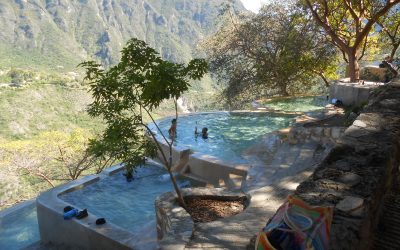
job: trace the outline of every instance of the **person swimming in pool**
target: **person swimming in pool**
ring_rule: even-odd
[[[195,130],[195,135],[196,139],[201,133],[201,137],[204,139],[208,139],[208,129],[207,127],[203,127],[201,132],[198,132],[197,127],[196,125]]]

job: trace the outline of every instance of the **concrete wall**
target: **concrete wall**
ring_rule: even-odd
[[[188,163],[188,166],[182,174],[189,177],[198,177],[206,181],[215,187],[219,187],[223,186],[230,189],[234,189],[241,188],[245,182],[247,175],[247,171],[251,166],[244,164],[228,164],[213,157],[201,154],[192,154]]]
[[[230,188],[240,188],[245,182],[247,175],[247,171],[250,167],[249,165],[228,163],[222,161],[212,156],[206,155],[199,153],[191,153],[187,158],[185,152],[191,150],[183,147],[172,147],[172,153],[173,171],[177,172],[186,177],[205,184],[210,184],[216,187],[224,186]],[[169,158],[169,148],[167,144],[159,141],[162,150]],[[158,155],[160,161],[162,159],[160,151]]]
[[[317,168],[311,177],[297,187],[296,195],[312,205],[334,207],[334,211],[330,241],[331,249],[371,249],[373,246],[372,242],[374,234],[378,229],[378,221],[381,214],[383,201],[393,187],[398,185],[400,158],[400,80],[389,85],[382,86],[377,89],[363,112],[345,132],[331,152]]]
[[[378,85],[363,85],[352,83],[347,83],[335,82],[330,87],[329,95],[330,101],[334,98],[342,101],[344,105],[348,106],[353,105],[358,105],[368,102],[371,94],[372,90],[378,87]]]

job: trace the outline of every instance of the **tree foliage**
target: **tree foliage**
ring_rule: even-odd
[[[107,125],[105,130],[101,137],[90,141],[90,151],[97,156],[108,154],[122,160],[129,171],[144,162],[145,157],[155,157],[158,148],[162,155],[165,166],[169,173],[181,203],[184,204],[174,177],[171,172],[171,163],[164,154],[153,134],[143,119],[145,114],[152,119],[151,112],[164,101],[171,98],[178,99],[184,91],[188,90],[190,80],[198,80],[207,72],[207,65],[205,61],[200,59],[193,59],[186,65],[164,61],[153,48],[148,47],[146,43],[137,39],[131,39],[122,51],[121,62],[107,70],[102,69],[101,65],[91,61],[80,64],[86,69],[86,79],[89,83],[94,100],[87,111],[92,116],[101,116]],[[172,143],[164,136],[165,142],[172,148]],[[153,140],[149,137],[153,136]]]
[[[359,66],[358,62],[363,56],[368,44],[368,37],[376,22],[383,16],[393,7],[400,2],[400,0],[362,0],[358,1],[346,0],[339,1],[335,0],[302,0],[303,4],[307,6],[311,14],[314,18],[317,24],[321,26],[325,32],[330,38],[332,43],[342,51],[344,60],[348,63],[350,81],[354,82],[359,79]]]
[[[381,32],[379,42],[382,48],[389,52],[390,59],[393,60],[400,45],[400,6],[398,5],[390,10],[387,15],[381,17],[376,23],[381,27]]]
[[[230,103],[240,103],[249,99],[271,95],[285,95],[293,94],[303,91],[315,82],[316,76],[321,76],[327,82],[327,73],[334,76],[336,51],[333,46],[327,43],[312,20],[304,14],[302,10],[292,5],[270,4],[263,7],[258,15],[244,16],[237,16],[228,10],[225,15],[226,23],[216,34],[203,45],[209,57],[210,68],[219,80],[227,83],[224,93]]]

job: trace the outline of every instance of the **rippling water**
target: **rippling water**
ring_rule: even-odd
[[[140,167],[136,169],[135,179],[131,182],[127,182],[121,172],[103,179],[84,188],[60,196],[61,199],[82,209],[87,208],[89,213],[93,214],[99,217],[104,217],[107,221],[115,224],[134,233],[139,231],[148,223],[155,220],[155,210],[154,203],[156,196],[174,189],[168,175],[164,169],[158,166],[149,165],[144,167]],[[180,187],[190,186],[189,181],[185,180],[178,180]]]
[[[217,112],[213,113],[202,113],[178,117],[176,145],[188,147],[197,152],[213,156],[226,161],[233,162],[245,162],[241,155],[242,151],[257,142],[261,136],[272,131],[287,127],[290,125],[294,117],[289,115],[274,115],[266,113],[232,112]],[[204,127],[208,127],[208,139],[204,139],[200,136],[196,138],[194,132],[196,125],[199,131]],[[171,124],[171,120],[162,120],[159,125],[164,134],[168,135],[168,130]]]

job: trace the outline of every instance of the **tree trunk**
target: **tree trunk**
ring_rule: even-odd
[[[358,62],[356,52],[352,51],[348,55],[349,62],[348,66],[349,72],[350,82],[358,82],[358,81],[360,77],[360,71]]]
[[[283,82],[281,82],[279,83],[280,93],[281,96],[289,96],[289,93],[287,91],[287,81]]]
[[[175,119],[178,120],[178,109],[177,102],[178,98],[174,98],[173,101],[174,99],[175,113]]]
[[[170,176],[170,178],[173,184],[175,191],[176,192],[178,197],[178,201],[182,207],[186,209],[186,205],[183,198],[182,194],[178,185],[177,184],[175,177],[172,172],[170,167],[168,170],[168,172]]]

